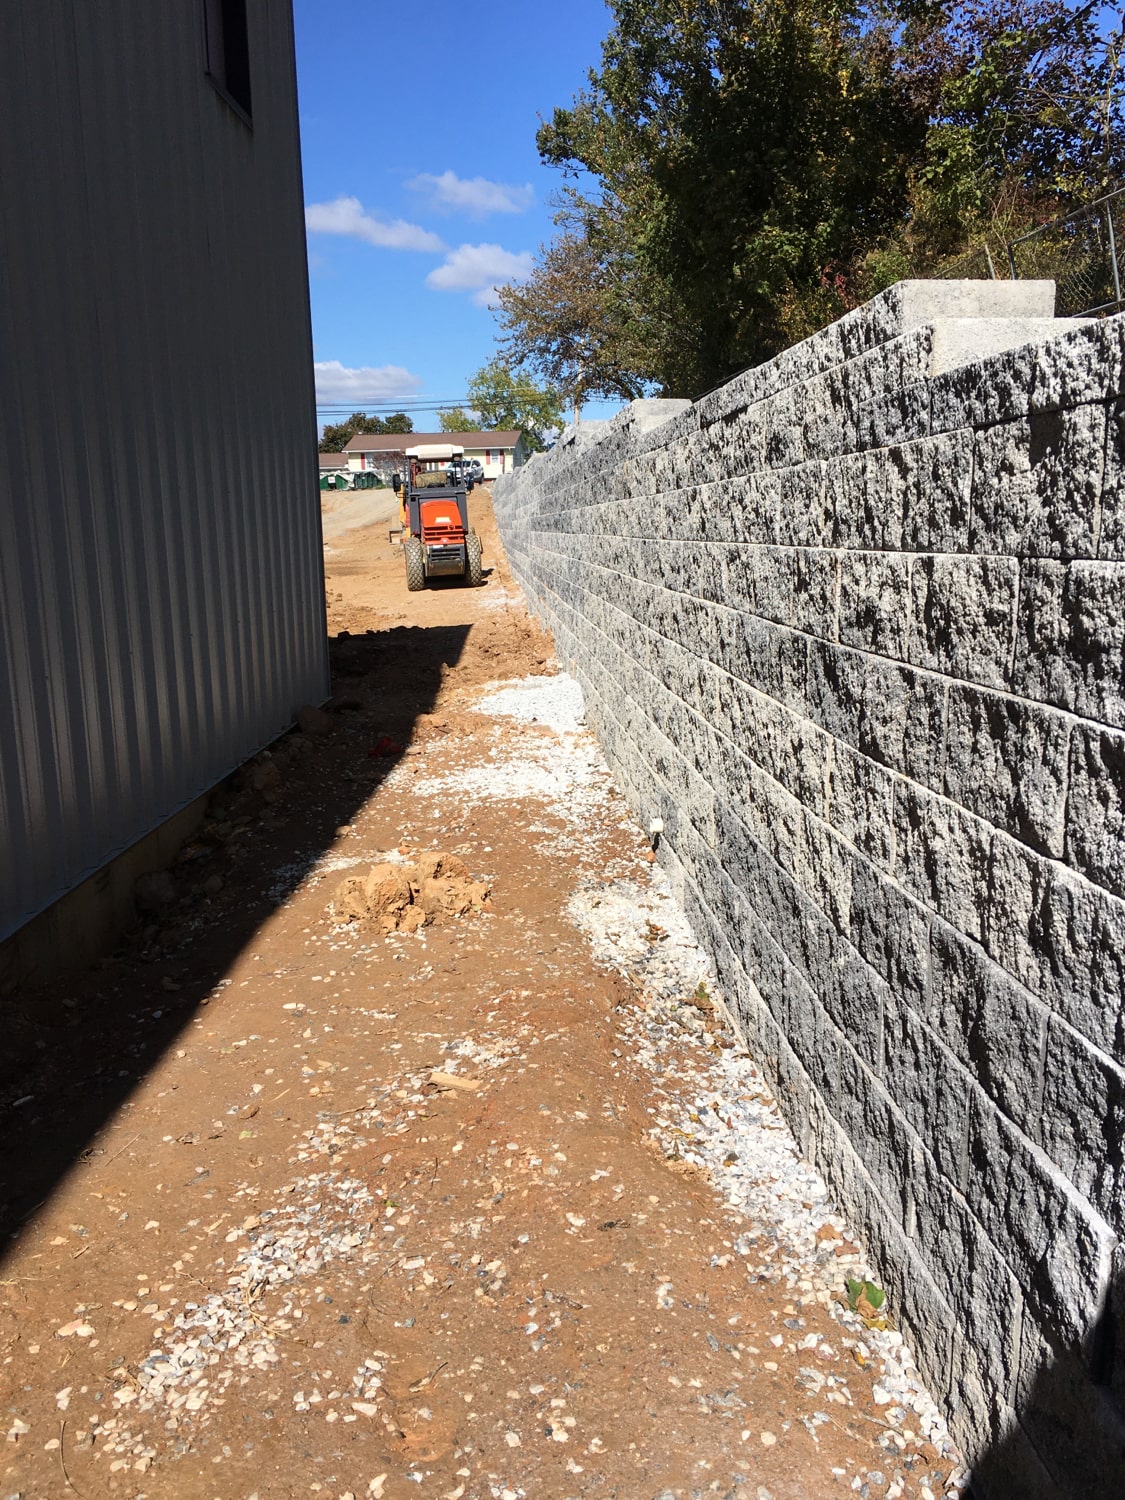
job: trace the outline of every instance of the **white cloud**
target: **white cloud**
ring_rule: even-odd
[[[314,363],[317,400],[326,404],[356,402],[358,406],[392,401],[409,396],[422,385],[422,379],[402,367],[393,366],[350,368],[335,360]]]
[[[386,221],[365,212],[358,198],[342,196],[331,202],[307,205],[305,211],[306,227],[309,232],[353,237],[381,248],[435,252],[445,251],[446,246],[439,236],[401,219]]]
[[[474,219],[497,213],[521,213],[526,211],[535,199],[532,184],[516,185],[498,183],[482,177],[462,179],[450,169],[439,175],[424,173],[408,181],[406,186],[427,196],[432,207],[438,211],[463,213]]]
[[[496,244],[485,243],[476,245],[464,244],[448,253],[444,262],[427,275],[426,283],[437,290],[471,292],[473,301],[482,306],[496,306],[496,288],[508,282],[526,280],[532,272],[534,261],[531,252],[513,253]]]

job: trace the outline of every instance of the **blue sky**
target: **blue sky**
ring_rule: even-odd
[[[468,377],[495,354],[495,322],[487,304],[495,281],[525,275],[533,251],[552,234],[550,199],[562,178],[539,163],[534,141],[539,117],[569,102],[597,61],[611,19],[603,0],[568,0],[557,8],[531,0],[431,0],[415,5],[374,0],[294,0],[305,194],[318,400],[350,411],[400,401],[449,403],[465,396]],[[415,429],[437,426],[430,412],[415,411]]]

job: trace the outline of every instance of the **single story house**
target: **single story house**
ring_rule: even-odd
[[[479,459],[486,479],[494,479],[517,468],[531,456],[522,432],[510,431],[452,433],[360,434],[347,441],[343,450],[352,471],[377,472],[389,480],[392,474],[404,468],[406,448],[435,443],[446,443],[462,447],[467,460]]]
[[[349,473],[348,455],[340,452],[332,453],[319,452],[318,456],[320,477],[337,473]]]

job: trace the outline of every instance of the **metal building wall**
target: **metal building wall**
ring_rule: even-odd
[[[311,351],[290,0],[248,0],[254,123],[250,129],[206,79],[202,0],[8,0],[0,54],[0,940],[206,790],[291,723],[300,704],[322,700],[328,690]]]

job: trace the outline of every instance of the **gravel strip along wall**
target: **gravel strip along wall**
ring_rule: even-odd
[[[610,423],[584,425],[495,487],[496,510],[512,567],[586,691],[588,714],[620,782],[647,823],[660,818],[659,852],[800,1142],[864,1232],[899,1319],[976,1465],[979,1495],[1119,1497],[1125,1473],[1125,1167],[1125,318],[1082,324],[1052,322],[1051,283],[901,283],[828,329],[697,402],[637,401]]]

